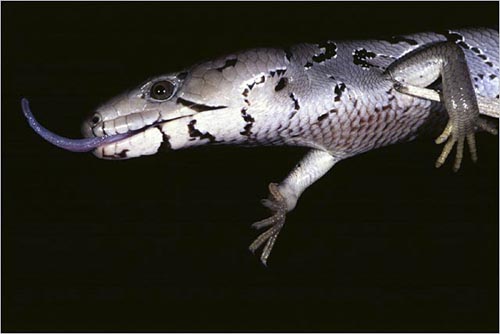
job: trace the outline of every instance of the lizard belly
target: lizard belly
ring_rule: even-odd
[[[337,156],[346,157],[362,153],[370,150],[399,142],[412,140],[428,131],[439,130],[445,124],[446,116],[440,103],[430,101],[401,94],[394,90],[390,83],[378,77],[376,87],[367,93],[356,89],[350,89],[355,86],[349,83],[338,86],[329,86],[323,89],[333,93],[324,95],[320,102],[317,98],[310,101],[304,98],[303,110],[299,110],[296,114],[290,114],[290,118],[280,133],[282,137],[286,134],[286,143],[292,145],[306,146],[327,151]]]
[[[404,97],[398,97],[390,96],[386,103],[379,106],[359,104],[348,112],[339,111],[313,125],[313,127],[324,127],[329,136],[324,144],[329,152],[351,156],[377,148],[400,142],[413,140],[427,129],[431,129],[444,123],[445,116],[439,103]],[[321,125],[322,121],[327,124]]]

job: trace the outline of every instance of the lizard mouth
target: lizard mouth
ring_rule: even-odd
[[[109,135],[98,137],[92,137],[80,139],[73,139],[60,136],[43,127],[35,118],[31,112],[28,100],[26,98],[22,98],[21,103],[23,113],[32,129],[39,135],[51,144],[69,151],[76,152],[89,152],[103,145],[106,145],[117,142],[130,137],[141,131],[139,130],[128,132],[123,134]]]
[[[36,119],[30,109],[29,102],[26,98],[22,98],[21,103],[23,113],[32,129],[41,137],[50,143],[60,148],[73,152],[89,152],[101,147],[119,142],[139,134],[151,128],[167,122],[173,121],[192,115],[186,114],[169,119],[164,119],[145,125],[141,128],[129,131],[121,134],[98,136],[92,136],[79,139],[75,139],[63,137],[52,132],[41,125]]]

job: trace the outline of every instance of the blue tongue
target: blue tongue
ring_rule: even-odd
[[[47,141],[56,146],[73,152],[88,152],[102,145],[112,143],[129,137],[134,133],[129,133],[88,138],[80,139],[71,139],[59,136],[48,130],[38,123],[38,122],[33,115],[30,109],[28,100],[26,98],[22,98],[21,103],[23,112],[28,121],[28,122],[35,132]]]

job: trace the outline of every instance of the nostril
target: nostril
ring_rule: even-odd
[[[88,116],[82,124],[81,129],[81,131],[85,138],[98,136],[97,132],[95,131],[99,132],[99,128],[98,125],[103,122],[101,121],[103,120],[101,114],[97,112],[90,116],[91,117]]]

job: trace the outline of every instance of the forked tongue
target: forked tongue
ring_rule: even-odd
[[[29,124],[35,132],[47,141],[56,146],[73,152],[88,152],[102,145],[111,143],[130,137],[132,133],[102,136],[103,137],[95,137],[80,139],[73,139],[62,137],[52,132],[40,125],[33,115],[30,109],[28,100],[26,98],[22,98],[21,103],[23,112],[28,121]]]

